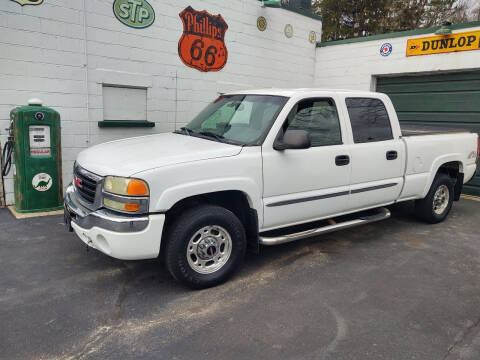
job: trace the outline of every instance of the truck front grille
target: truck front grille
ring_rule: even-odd
[[[95,203],[95,199],[97,188],[97,186],[101,180],[101,177],[84,169],[77,165],[74,169],[74,184],[77,191],[83,200],[91,204]]]

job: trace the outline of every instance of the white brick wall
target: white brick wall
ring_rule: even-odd
[[[69,174],[72,162],[70,152],[74,149],[84,147],[86,144],[79,144],[77,139],[69,139],[68,134],[80,135],[87,132],[78,123],[87,121],[85,71],[85,48],[82,7],[78,5],[81,1],[72,0],[66,1],[50,0],[39,6],[20,6],[12,1],[0,1],[0,143],[5,143],[7,136],[5,129],[9,123],[9,113],[12,108],[26,104],[29,98],[40,97],[47,106],[53,107],[61,113],[64,139],[64,164],[65,174]],[[13,204],[13,170],[4,180],[7,204]]]
[[[71,181],[72,165],[79,151],[91,145],[109,140],[148,133],[171,131],[187,122],[220,92],[245,88],[268,87],[306,87],[314,84],[315,46],[307,41],[310,30],[316,31],[318,40],[321,35],[321,22],[283,9],[262,8],[257,0],[149,0],[156,13],[155,23],[147,29],[132,29],[119,22],[112,12],[112,0],[47,0],[40,6],[19,6],[16,2],[3,0],[0,4],[0,142],[5,142],[10,108],[25,104],[29,98],[37,97],[61,113],[62,121],[63,180],[66,185]],[[213,14],[221,14],[229,26],[225,36],[229,61],[221,72],[203,73],[185,66],[178,57],[177,48],[183,27],[178,14],[189,5],[198,10],[206,10]],[[101,129],[96,122],[103,120],[102,83],[147,87],[147,119],[156,123],[155,128],[113,128]],[[13,202],[13,170],[5,180],[6,201],[9,205]],[[257,16],[264,16],[268,23],[267,30],[261,33],[256,27]],[[283,30],[286,23],[293,24],[294,35],[290,40],[285,37]]]
[[[433,34],[424,34],[422,35],[376,40],[329,46],[317,48],[317,57],[315,73],[315,86],[320,87],[355,89],[362,90],[375,90],[374,77],[378,75],[411,74],[415,73],[460,70],[480,69],[480,51],[466,51],[440,54],[406,57],[406,46],[408,38],[419,38],[433,36]],[[380,48],[383,43],[391,43],[393,48],[392,53],[386,57],[379,55]],[[480,27],[453,31],[453,33],[479,30]]]

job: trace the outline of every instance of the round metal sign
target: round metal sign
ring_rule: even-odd
[[[262,16],[261,16],[257,18],[257,27],[259,31],[265,31],[267,27],[267,20]]]
[[[284,32],[286,37],[289,38],[291,38],[293,35],[293,26],[290,24],[286,24],[284,28]]]
[[[381,45],[380,50],[380,54],[383,56],[389,56],[391,54],[392,50],[392,45],[389,43],[385,43]]]
[[[52,179],[50,175],[46,173],[38,173],[33,177],[32,181],[32,185],[34,189],[40,192],[43,192],[49,190],[52,186]]]
[[[150,26],[154,23],[155,19],[155,12],[153,8],[150,3],[146,0],[113,0],[113,11],[116,18],[123,24],[132,28],[142,29]]]
[[[38,5],[42,4],[44,0],[13,0],[22,6],[27,5]]]

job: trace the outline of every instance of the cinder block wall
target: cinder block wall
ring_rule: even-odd
[[[156,19],[153,25],[145,29],[130,28],[117,21],[112,10],[113,0],[47,0],[39,6],[21,6],[13,1],[0,1],[0,141],[5,142],[10,109],[25,104],[29,98],[37,97],[61,113],[62,121],[63,183],[71,182],[73,161],[82,149],[102,142],[126,137],[174,130],[187,122],[220,92],[240,89],[266,87],[308,87],[314,84],[315,45],[308,41],[309,31],[316,31],[318,40],[321,35],[321,21],[282,9],[262,8],[257,0],[221,0],[199,1],[149,0],[155,11]],[[218,72],[203,73],[185,66],[178,57],[178,41],[182,34],[183,26],[178,14],[189,5],[198,10],[206,10],[213,14],[221,14],[229,26],[225,36],[228,53],[228,61],[224,69]],[[97,122],[103,120],[102,83],[130,86],[147,87],[147,120],[155,122],[155,128],[99,128]],[[13,203],[13,171],[4,179],[7,204]],[[268,23],[266,31],[260,32],[256,26],[257,16],[264,16]],[[293,24],[294,34],[292,38],[286,38],[283,27],[288,23]]]
[[[30,98],[35,97],[41,98],[47,106],[52,106],[60,112],[62,117],[62,133],[64,145],[63,152],[65,161],[64,168],[68,174],[69,161],[78,150],[75,137],[83,133],[87,121],[86,68],[84,29],[83,2],[76,0],[50,0],[39,6],[22,6],[12,1],[0,1],[0,140],[3,144],[7,138],[7,133],[4,129],[9,126],[9,111],[16,106],[25,105]],[[13,204],[13,169],[4,180],[7,204]]]

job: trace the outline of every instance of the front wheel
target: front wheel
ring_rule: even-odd
[[[172,225],[168,232],[166,248],[166,267],[175,279],[192,288],[204,288],[214,286],[223,282],[230,276],[243,260],[246,249],[246,237],[244,227],[238,218],[230,210],[214,205],[201,205],[188,210]]]
[[[439,173],[435,178],[427,195],[424,199],[417,200],[415,204],[417,215],[422,219],[430,223],[439,223],[445,219],[450,211],[453,203],[454,195],[454,187],[452,179],[448,175]]]

